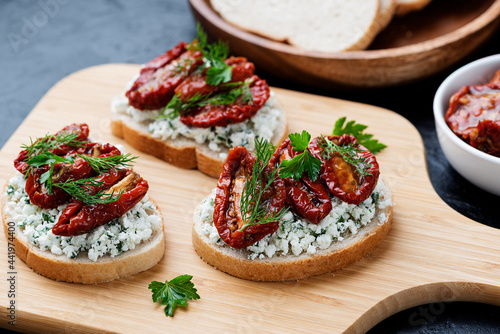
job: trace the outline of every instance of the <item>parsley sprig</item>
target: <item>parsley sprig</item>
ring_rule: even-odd
[[[278,168],[274,168],[271,172],[265,174],[265,170],[273,154],[274,148],[267,140],[255,138],[255,149],[256,160],[251,173],[247,178],[241,197],[241,213],[243,224],[239,231],[244,231],[244,229],[250,226],[264,224],[281,220],[288,211],[286,207],[276,212],[269,212],[270,210],[262,200],[262,196],[271,186],[278,176]]]
[[[188,300],[196,300],[200,298],[194,285],[191,281],[192,277],[191,275],[181,275],[169,281],[165,281],[165,283],[156,281],[151,282],[148,287],[152,292],[152,298],[155,303],[160,301],[162,305],[166,305],[164,311],[166,316],[173,317],[173,314],[177,306],[186,306]]]
[[[362,151],[356,146],[352,145],[352,143],[345,145],[340,146],[335,143],[322,135],[318,142],[318,143],[322,149],[321,154],[324,159],[328,160],[337,154],[341,156],[343,160],[354,167],[357,173],[361,176],[365,176],[369,174],[368,169],[372,167],[372,165],[363,160],[359,155]]]
[[[224,60],[229,56],[229,48],[227,44],[219,40],[212,44],[208,43],[208,38],[206,33],[198,22],[197,27],[197,43],[192,43],[191,45],[194,50],[197,50],[202,52],[205,62],[199,69],[201,71],[207,68],[207,75],[206,82],[210,85],[218,85],[222,83],[226,83],[231,80],[232,72],[231,66],[227,65]]]
[[[373,134],[364,133],[364,130],[369,126],[357,123],[353,120],[346,123],[346,117],[342,117],[337,120],[335,124],[334,129],[332,134],[340,136],[344,134],[348,134],[352,135],[357,138],[358,143],[365,147],[374,154],[375,154],[387,147],[385,144],[380,143],[377,139],[373,139]]]
[[[311,180],[316,180],[319,174],[321,167],[321,161],[317,158],[311,155],[311,154],[307,149],[311,136],[305,129],[301,134],[297,133],[288,134],[293,149],[298,152],[303,151],[291,159],[282,161],[279,176],[283,178],[287,178],[290,177],[296,180],[300,179],[305,171]]]

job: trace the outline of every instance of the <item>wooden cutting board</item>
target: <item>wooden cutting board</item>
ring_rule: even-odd
[[[4,184],[13,171],[12,160],[18,155],[20,144],[29,142],[29,137],[39,137],[56,131],[72,122],[87,122],[94,139],[124,144],[134,155],[140,156],[135,169],[149,181],[151,194],[159,204],[166,221],[166,252],[162,261],[152,269],[134,276],[103,284],[87,285],[57,282],[38,275],[16,257],[14,270],[8,269],[7,239],[0,237],[0,268],[5,277],[15,271],[15,298],[7,297],[10,286],[6,279],[1,279],[0,296],[1,327],[29,332],[117,332],[140,333],[192,331],[197,332],[234,332],[239,333],[262,332],[365,332],[385,318],[401,310],[420,304],[433,302],[474,301],[500,305],[500,231],[469,220],[448,207],[435,193],[428,178],[423,144],[418,132],[406,119],[391,111],[372,106],[278,89],[273,89],[288,115],[290,133],[307,129],[313,136],[331,132],[336,119],[342,116],[367,124],[371,133],[389,147],[378,156],[383,175],[393,190],[396,204],[392,229],[385,241],[370,255],[356,264],[337,272],[299,281],[280,283],[251,282],[230,276],[209,266],[198,257],[191,245],[192,211],[216,184],[216,179],[208,177],[195,170],[182,170],[136,151],[110,133],[110,100],[122,92],[126,84],[138,71],[138,65],[111,64],[88,68],[68,76],[53,87],[37,105],[0,152],[0,183]],[[177,310],[173,318],[165,317],[162,306],[153,303],[147,286],[152,280],[163,281],[171,279],[181,274],[191,274],[201,298]],[[16,326],[12,327],[7,323],[11,299],[16,303]],[[425,320],[425,315],[417,313],[410,323]]]

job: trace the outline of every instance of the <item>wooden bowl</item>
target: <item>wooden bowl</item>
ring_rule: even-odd
[[[284,43],[277,42],[242,30],[224,21],[211,7],[208,0],[189,0],[194,16],[202,25],[210,36],[228,42],[233,54],[244,56],[255,63],[257,67],[284,79],[291,80],[305,84],[330,88],[359,88],[382,87],[415,81],[432,75],[454,64],[466,56],[488,39],[495,31],[500,21],[500,0],[435,0],[426,8],[399,18],[394,18],[390,25],[379,34],[368,50],[331,53],[305,51]]]

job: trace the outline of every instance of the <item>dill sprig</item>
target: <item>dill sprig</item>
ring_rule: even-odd
[[[87,161],[93,170],[99,173],[102,173],[114,168],[117,169],[121,169],[125,168],[130,167],[134,160],[138,158],[137,156],[133,156],[129,153],[123,154],[110,156],[101,158],[83,155],[78,154],[78,156]]]
[[[363,160],[359,155],[362,151],[356,146],[351,143],[346,145],[340,146],[331,141],[327,137],[321,136],[318,144],[322,147],[321,156],[326,160],[330,159],[336,153],[340,155],[344,161],[353,166],[358,174],[361,176],[365,176],[369,174],[368,169],[372,167],[372,165]]]
[[[76,180],[70,179],[64,182],[58,183],[54,183],[53,186],[59,188],[63,190],[73,197],[83,202],[88,205],[99,204],[106,204],[114,202],[118,200],[123,193],[121,190],[117,195],[114,191],[109,194],[101,190],[94,194],[93,193],[96,188],[105,186],[108,184],[95,178],[85,178]]]
[[[274,168],[271,172],[266,175],[265,170],[273,154],[274,148],[267,140],[261,139],[255,139],[255,149],[256,160],[251,173],[247,178],[241,197],[241,215],[244,223],[239,231],[244,231],[244,229],[250,226],[264,224],[281,220],[288,211],[286,207],[277,212],[270,213],[270,209],[262,201],[262,196],[271,186],[278,176],[278,168]]]
[[[69,132],[65,131],[55,135],[50,135],[48,134],[43,137],[34,141],[30,136],[30,145],[23,144],[21,147],[22,149],[27,151],[27,159],[29,159],[45,152],[59,148],[63,145],[67,145],[75,147],[82,147],[86,144],[83,141],[75,139],[79,136],[79,133],[73,132]]]
[[[186,100],[182,100],[176,93],[158,117],[159,118],[168,118],[170,119],[178,117],[187,113],[194,108],[204,106],[209,104],[212,105],[228,105],[234,103],[241,95],[241,102],[251,104],[253,103],[251,92],[249,87],[250,83],[246,81],[243,82],[239,82],[224,84],[223,89],[213,94],[205,95],[196,94]]]

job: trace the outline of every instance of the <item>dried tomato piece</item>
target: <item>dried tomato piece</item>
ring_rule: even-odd
[[[252,98],[252,101],[243,101],[243,96],[239,96],[234,103],[222,105],[214,105],[209,103],[203,106],[195,108],[188,113],[181,116],[180,120],[186,125],[203,128],[209,128],[213,126],[226,126],[230,124],[243,122],[256,114],[258,110],[262,108],[270,96],[270,91],[266,81],[261,79],[255,75],[250,79],[252,81],[249,87]]]
[[[196,95],[201,96],[206,96],[214,93],[223,90],[225,86],[217,85],[209,85],[206,81],[207,77],[206,70],[200,73],[194,73],[187,77],[175,90],[175,93],[183,102]],[[231,57],[225,60],[226,65],[232,66],[231,83],[237,82],[241,82],[249,78],[254,74],[255,68],[254,64],[247,61],[247,59],[243,57]]]
[[[329,214],[332,209],[332,205],[328,190],[318,177],[317,181],[313,181],[304,173],[298,181],[291,178],[284,178],[287,196],[287,204],[300,216],[315,224],[317,224]],[[270,164],[277,166],[284,160],[290,160],[298,154],[292,147],[290,140],[287,138],[277,149],[271,159]]]
[[[88,125],[84,123],[81,124],[72,124],[63,128],[62,130],[58,131],[55,135],[51,137],[43,138],[38,139],[35,143],[41,140],[49,141],[54,139],[54,137],[59,135],[63,133],[76,133],[77,135],[74,140],[82,142],[82,146],[72,146],[65,144],[63,144],[58,147],[54,149],[48,151],[59,156],[66,156],[72,153],[83,153],[85,145],[85,143],[88,139],[89,131]],[[29,166],[27,162],[28,160],[28,150],[22,150],[14,161],[14,166],[17,170],[23,174],[25,174]]]
[[[265,236],[276,231],[279,226],[279,221],[249,226],[242,231],[240,231],[244,223],[241,211],[241,197],[247,181],[251,174],[257,158],[244,147],[238,146],[230,150],[218,182],[216,192],[214,212],[214,224],[217,229],[220,236],[224,242],[234,248],[244,248],[260,240]],[[277,178],[263,194],[260,201],[268,208],[268,216],[279,211],[285,206],[286,194],[284,183],[282,179]],[[270,172],[270,167],[266,167],[265,174]]]
[[[64,128],[53,136],[56,136],[62,133],[69,133],[74,132],[79,135],[74,139],[81,141],[82,146],[73,146],[65,144],[47,151],[65,158],[71,156],[76,157],[73,163],[55,163],[51,181],[53,183],[63,183],[69,180],[77,180],[90,177],[96,174],[85,160],[75,154],[87,155],[102,158],[122,154],[115,146],[108,144],[103,144],[92,142],[85,142],[88,138],[88,126],[85,124],[73,124]],[[25,189],[30,199],[31,203],[45,209],[55,208],[60,205],[66,203],[71,197],[63,190],[56,187],[52,187],[52,194],[40,180],[41,176],[51,168],[48,164],[40,167],[33,169],[27,177]],[[28,154],[27,150],[22,150],[14,162],[16,168],[25,175],[29,167],[28,162]],[[44,140],[49,140],[50,138]]]
[[[182,42],[164,54],[150,61],[141,69],[139,78],[134,83],[130,89],[125,93],[129,100],[129,104],[134,107],[141,110],[157,109],[166,106],[173,96],[175,88],[191,73],[203,62],[201,51],[189,51],[189,44]]]
[[[121,216],[133,207],[144,197],[148,190],[149,186],[147,182],[137,173],[128,170],[126,176],[109,188],[106,192],[117,194],[123,192],[116,202],[101,204],[85,205],[79,201],[74,201],[68,205],[52,229],[53,234],[64,236],[74,236],[87,233],[97,227],[108,223],[112,220]],[[122,172],[111,172],[106,175],[100,176],[101,180],[107,184],[116,182],[122,176]],[[93,191],[97,192],[98,188]]]
[[[25,189],[29,197],[31,203],[44,209],[52,209],[67,202],[72,197],[61,189],[56,187],[52,187],[52,194],[50,194],[44,184],[40,183],[40,176],[51,168],[48,165],[38,168],[28,175],[26,182]],[[64,182],[70,179],[75,180],[91,176],[92,170],[89,164],[81,158],[76,158],[74,164],[64,163],[55,163],[54,168],[52,183]]]
[[[498,157],[500,157],[500,122],[494,122],[490,120],[484,120],[479,122],[476,130],[471,131],[470,136],[470,145],[482,151]]]
[[[350,204],[359,204],[370,196],[377,183],[379,175],[379,166],[374,155],[367,149],[358,143],[355,136],[345,134],[341,136],[331,136],[326,138],[341,147],[350,145],[357,151],[352,151],[355,157],[359,159],[361,163],[365,164],[365,175],[360,175],[355,166],[345,161],[341,154],[337,152],[332,152],[329,158],[325,158],[323,153],[324,149],[321,142],[322,137],[315,138],[309,145],[309,152],[322,161],[322,165],[320,173],[321,177],[333,195]]]
[[[466,86],[462,88],[450,98],[450,104],[445,116],[446,123],[456,135],[472,146],[486,153],[500,157],[500,84],[500,70],[495,76],[490,83],[484,85]]]

